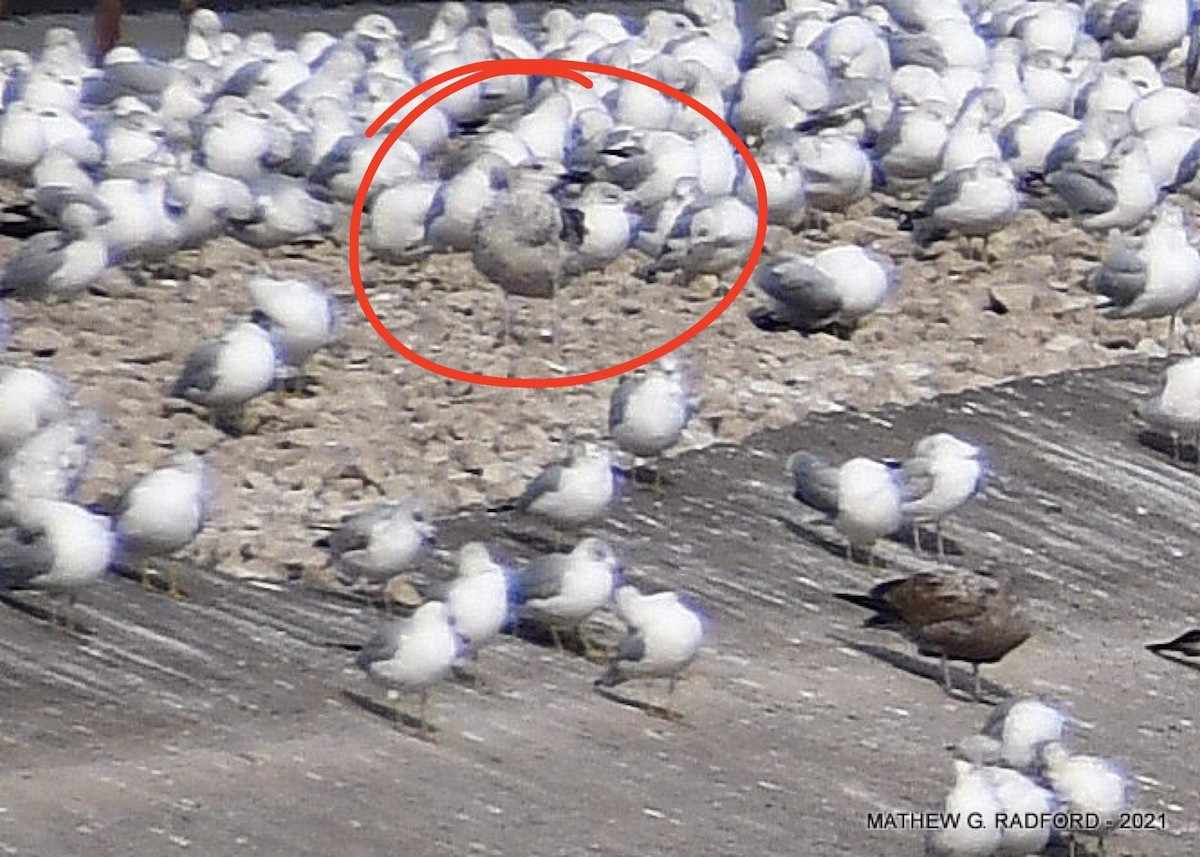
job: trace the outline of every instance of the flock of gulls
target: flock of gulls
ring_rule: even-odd
[[[872,192],[883,194],[923,255],[961,249],[991,266],[990,240],[1026,207],[1108,240],[1087,284],[1111,318],[1168,319],[1167,350],[1176,344],[1178,319],[1200,296],[1200,259],[1180,201],[1200,197],[1200,49],[1189,0],[794,0],[758,21],[740,21],[732,0],[684,0],[679,11],[651,10],[639,19],[550,8],[531,30],[504,4],[443,3],[424,38],[409,38],[385,14],[366,14],[341,36],[313,30],[286,48],[265,32],[236,36],[208,9],[190,14],[182,56],[156,60],[129,46],[102,45],[97,63],[70,30],[51,29],[39,54],[0,50],[0,173],[24,188],[28,235],[0,274],[0,293],[12,300],[73,300],[117,267],[143,277],[170,254],[228,235],[258,249],[323,239],[342,222],[385,133],[366,139],[362,129],[419,81],[467,63],[500,58],[569,58],[632,68],[688,93],[722,116],[749,143],[762,170],[772,230],[819,227]],[[756,186],[726,137],[691,109],[642,85],[598,75],[590,89],[552,78],[498,77],[437,102],[390,149],[367,196],[363,244],[383,263],[413,264],[433,253],[466,253],[503,298],[503,339],[518,338],[513,299],[550,301],[555,344],[560,340],[556,295],[573,278],[637,253],[637,277],[681,285],[741,268],[757,230]],[[611,399],[606,445],[583,444],[535,477],[515,511],[547,521],[564,548],[519,562],[484,541],[460,546],[455,578],[430,585],[406,616],[389,617],[358,650],[356,665],[390,691],[419,693],[424,732],[431,689],[469,667],[489,641],[531,626],[603,663],[599,691],[639,677],[667,679],[667,702],[646,709],[673,718],[672,691],[705,642],[709,618],[687,592],[643,592],[623,579],[629,558],[587,529],[611,513],[624,486],[615,451],[646,462],[676,445],[694,415],[695,379],[673,354],[622,380]],[[112,508],[88,509],[74,501],[101,417],[76,405],[63,382],[47,372],[11,365],[0,370],[0,590],[44,590],[69,597],[115,568],[180,598],[175,559],[206,525],[213,488],[202,455],[183,449],[134,482]],[[897,630],[942,664],[946,692],[955,693],[949,662],[970,663],[980,698],[979,670],[1017,648],[1034,632],[1012,574],[945,565],[945,522],[982,491],[994,465],[983,447],[942,431],[923,438],[903,460],[864,456],[832,463],[801,449],[783,466],[798,501],[827,520],[844,540],[847,560],[875,568],[877,540],[908,531],[915,551],[935,554],[941,568],[837,596],[873,612],[865,624]],[[1022,830],[948,828],[929,835],[931,855],[1037,854],[1062,837],[1105,836],[1132,801],[1131,776],[1116,763],[1065,749],[1066,711],[1048,699],[1011,698],[960,748],[946,811],[1065,813],[1070,822]],[[168,394],[201,405],[234,438],[248,430],[246,405],[276,391],[313,390],[305,361],[338,338],[343,311],[322,284],[263,273],[246,281],[255,311],[191,353]],[[874,246],[831,245],[812,255],[766,253],[753,277],[763,304],[748,314],[758,327],[848,336],[899,287],[895,262]],[[358,590],[379,587],[419,566],[432,550],[437,528],[419,501],[401,497],[348,519],[325,540],[338,582]],[[1200,357],[1176,361],[1137,414],[1171,437],[1175,456],[1200,441]],[[627,629],[615,648],[590,639],[587,620],[607,608]],[[1200,629],[1151,650],[1200,657]]]

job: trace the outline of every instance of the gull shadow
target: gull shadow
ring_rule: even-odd
[[[692,728],[690,724],[685,721],[681,713],[668,709],[663,706],[625,694],[617,692],[611,688],[593,684],[593,690],[600,696],[620,705],[638,710],[647,715]]]
[[[1155,651],[1151,651],[1151,654],[1166,661],[1177,664],[1192,670],[1200,672],[1200,664],[1187,659],[1183,656],[1171,652]]]
[[[510,530],[504,534],[510,540],[540,553],[569,552],[575,548],[575,543],[561,540],[563,536],[550,537],[544,534],[526,530]]]
[[[776,515],[774,519],[779,522],[794,536],[804,542],[844,561],[846,560],[846,543],[842,541],[836,541],[825,536],[813,529],[781,515]],[[869,552],[855,548],[851,548],[851,564],[856,566],[868,567]],[[875,570],[884,570],[890,567],[886,559],[876,554],[874,566],[869,566]]]
[[[54,226],[35,214],[31,203],[20,203],[6,206],[0,209],[0,235],[17,239],[25,240],[40,233],[53,230]]]
[[[533,618],[522,618],[509,629],[509,635],[542,648],[576,656],[594,664],[605,664],[610,646],[602,641],[592,640],[592,649],[590,653],[584,641],[580,625],[570,630],[558,628],[556,640],[549,623]]]
[[[419,732],[421,737],[428,739],[428,733],[437,732],[435,728],[409,713],[400,711],[392,705],[376,700],[365,694],[343,688],[342,695],[347,701],[371,715],[387,721],[397,728],[401,727]]]
[[[66,625],[59,624],[58,620],[61,615],[52,610],[30,602],[7,591],[0,591],[0,602],[13,609],[34,619],[45,623],[62,632],[82,636],[94,636],[95,631],[89,627],[66,616]]]
[[[850,341],[854,332],[854,327],[837,323],[832,323],[809,328],[798,327],[780,318],[768,307],[759,306],[749,310],[746,314],[747,318],[758,330],[768,333],[793,332],[804,338],[821,333],[829,334],[843,341]]]
[[[942,680],[940,662],[931,662],[917,656],[908,655],[883,646],[855,641],[832,633],[828,637],[843,645],[888,664],[909,674],[930,680],[941,688]],[[1012,696],[1011,691],[981,676],[980,688],[985,697],[977,700],[972,697],[969,689],[973,686],[973,675],[950,662],[951,681],[955,691],[949,694],[955,700],[993,705]]]
[[[1167,457],[1175,467],[1181,470],[1192,470],[1200,461],[1200,453],[1195,444],[1181,441],[1179,446],[1180,456],[1177,460],[1174,456],[1175,448],[1170,436],[1158,431],[1144,428],[1138,431],[1137,439],[1140,444]],[[1185,468],[1185,464],[1193,466]]]

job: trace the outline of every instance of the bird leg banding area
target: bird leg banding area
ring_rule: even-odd
[[[1200,781],[1195,772],[1200,684],[1200,422],[1200,0],[752,0],[299,3],[184,0],[0,1],[0,853],[24,857],[83,855],[627,855],[1009,857],[1193,857],[1200,852]]]

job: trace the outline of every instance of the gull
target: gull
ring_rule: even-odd
[[[568,240],[578,244],[579,236],[570,233],[559,204],[552,193],[561,180],[561,168],[544,162],[534,162],[509,169],[507,190],[498,192],[492,202],[480,212],[476,225],[472,261],[481,274],[504,291],[504,339],[512,338],[512,297],[551,300],[554,319],[554,342],[559,343],[559,322],[555,297],[563,279]]]
[[[757,232],[758,220],[755,210],[734,196],[724,196],[716,200],[704,199],[694,202],[676,223],[672,234],[668,235],[663,254],[639,271],[640,276],[651,277],[661,272],[678,271],[684,283],[706,274],[718,276],[744,265]]]
[[[203,343],[191,353],[180,376],[172,387],[172,395],[207,407],[213,411],[219,422],[227,422],[236,414],[240,414],[247,403],[270,390],[274,385],[278,369],[277,343],[263,327],[252,322],[242,322],[230,329],[218,341]]]
[[[318,350],[330,344],[335,336],[338,318],[336,302],[320,284],[293,278],[254,277],[246,284],[258,313],[265,317],[274,339],[281,345],[283,361],[291,367],[300,368]]]
[[[1173,461],[1180,460],[1180,434],[1188,434],[1195,449],[1200,443],[1200,357],[1191,357],[1176,362],[1165,370],[1158,391],[1137,404],[1135,411],[1136,415],[1153,427],[1167,430],[1172,441]]]
[[[1038,754],[1041,746],[1049,741],[1062,741],[1069,720],[1067,712],[1063,707],[1035,697],[1012,697],[996,707],[989,716],[980,734],[996,742],[996,761],[1023,773],[1035,773],[1039,762]]]
[[[1085,29],[1104,44],[1109,55],[1120,56],[1140,55],[1159,59],[1181,44],[1188,31],[1191,19],[1191,5],[1189,0],[1098,0],[1089,6],[1085,21]]]
[[[428,243],[438,251],[470,251],[475,244],[475,224],[481,212],[488,207],[499,188],[502,176],[501,167],[505,162],[493,152],[483,152],[453,176],[437,186],[435,193],[436,202],[431,201],[433,208],[428,219]]]
[[[589,640],[582,632],[581,623],[609,602],[623,572],[622,566],[612,546],[602,539],[590,537],[581,540],[570,553],[551,553],[538,556],[517,572],[515,584],[520,620],[530,619],[547,625],[556,647],[561,651],[562,645],[559,630],[575,629],[587,655],[592,655],[593,648]]]
[[[835,527],[846,539],[846,559],[850,562],[855,547],[865,547],[868,552],[868,565],[874,566],[874,544],[877,539],[894,533],[902,524],[902,488],[896,471],[882,463],[864,458],[854,458],[837,467],[830,466],[813,454],[801,451],[789,456],[786,469],[794,479],[794,497],[805,505],[827,515]]]
[[[230,234],[251,247],[265,249],[324,234],[334,227],[336,211],[328,201],[314,197],[310,192],[313,187],[298,179],[286,175],[271,174],[258,178],[249,186],[255,200],[256,214],[252,221],[235,224]]]
[[[980,664],[997,662],[1028,639],[1032,631],[1009,576],[991,577],[968,572],[937,574],[923,573],[880,583],[866,595],[837,593],[835,597],[877,612],[864,623],[864,627],[879,627],[900,632],[917,644],[919,654],[940,656],[944,686],[948,694],[953,692],[949,660],[971,663],[974,676],[973,699],[980,700]]]
[[[612,183],[594,182],[586,185],[577,198],[570,200],[563,210],[563,218],[575,218],[576,222],[572,227],[579,236],[578,246],[574,247],[568,264],[571,273],[602,269],[615,260],[630,247],[638,230],[640,218],[627,207],[624,191]]]
[[[1107,299],[1107,317],[1148,319],[1169,317],[1168,348],[1173,344],[1177,317],[1200,296],[1200,254],[1189,241],[1182,210],[1168,202],[1161,206],[1139,252],[1131,252],[1120,232],[1111,237],[1108,254],[1089,280],[1089,288]]]
[[[428,553],[435,542],[436,530],[422,503],[411,498],[397,502],[388,502],[346,518],[328,539],[331,558],[336,567],[338,579],[347,587],[361,580],[370,583],[381,584],[418,564]]]
[[[100,580],[114,556],[115,540],[109,519],[69,502],[39,498],[27,500],[0,521],[0,589],[43,589],[54,595],[66,595],[69,607],[74,604],[79,589]]]
[[[456,577],[442,588],[442,593],[457,633],[465,641],[467,650],[474,656],[485,645],[499,635],[512,619],[510,596],[512,572],[509,558],[497,549],[483,542],[470,542],[459,548]]]
[[[928,179],[940,169],[942,153],[948,138],[950,118],[948,108],[940,102],[932,101],[913,104],[897,103],[884,127],[872,145],[881,170],[889,184]]]
[[[1001,845],[1003,834],[996,821],[1003,810],[999,797],[989,780],[969,763],[958,759],[954,760],[955,784],[947,795],[944,804],[944,814],[953,814],[965,821],[938,826],[930,830],[926,840],[926,854],[938,857],[991,857]],[[964,823],[967,818],[977,819],[978,823]]]
[[[1101,854],[1104,854],[1104,837],[1117,827],[1123,813],[1129,809],[1133,801],[1133,780],[1121,766],[1109,760],[1094,756],[1071,755],[1062,743],[1055,741],[1043,745],[1040,751],[1042,774],[1057,796],[1070,825],[1064,831],[1071,839],[1070,854],[1075,854],[1075,838],[1080,834],[1097,836]]]
[[[1140,224],[1158,202],[1159,190],[1154,180],[1145,141],[1137,137],[1129,137],[1119,142],[1109,155],[1099,162],[1077,161],[1068,163],[1049,176],[1049,183],[1084,230],[1097,231],[1113,228],[1128,229]]]
[[[371,202],[369,223],[364,241],[375,256],[387,262],[404,263],[416,260],[428,254],[430,249],[430,230],[437,215],[437,204],[444,186],[436,180],[416,180],[385,189]]]
[[[1150,651],[1157,653],[1163,652],[1176,653],[1188,657],[1200,658],[1200,629],[1190,629],[1172,640],[1166,642],[1147,644],[1146,648]]]
[[[435,730],[426,713],[433,686],[449,674],[459,653],[459,642],[448,607],[443,602],[431,601],[419,607],[410,617],[393,619],[383,624],[362,648],[356,659],[356,665],[372,679],[393,691],[416,691],[420,693],[419,723],[429,734]],[[394,711],[397,725],[403,720],[397,707]]]
[[[608,422],[610,435],[621,450],[640,458],[657,458],[679,441],[694,412],[685,382],[683,366],[677,355],[669,354],[655,363],[640,377],[625,376],[614,391],[610,403]],[[661,478],[661,468],[656,468],[655,480],[657,485]]]
[[[941,521],[983,490],[989,471],[989,463],[984,450],[947,433],[938,433],[921,439],[914,447],[912,456],[902,464],[906,498],[901,511],[913,524],[914,549],[920,551],[920,524],[930,522],[934,523],[937,540],[938,555],[944,558],[945,552]]]
[[[913,216],[913,237],[918,245],[925,246],[953,231],[967,238],[978,237],[983,239],[982,255],[986,261],[988,236],[1012,222],[1020,206],[1011,169],[999,159],[983,158],[972,166],[949,174],[933,184],[926,199]]]
[[[690,600],[676,592],[642,593],[633,585],[624,585],[615,590],[614,600],[618,614],[627,626],[627,632],[611,658],[607,671],[594,684],[601,688],[611,688],[631,679],[661,677],[669,679],[666,703],[654,709],[667,717],[675,717],[671,704],[678,679],[697,656],[705,635],[705,623],[699,610]]]
[[[174,455],[169,466],[151,471],[130,487],[122,498],[117,515],[116,528],[119,552],[133,566],[139,566],[143,588],[150,590],[150,567],[145,563],[153,556],[167,557],[185,548],[197,537],[207,518],[210,491],[203,458],[189,450]],[[168,595],[174,598],[183,597],[178,585],[176,569],[172,566],[168,571]]]
[[[95,414],[87,411],[75,411],[49,424],[25,438],[0,465],[0,493],[20,502],[36,498],[63,500],[73,497],[90,462],[90,454],[98,433],[99,421]]]
[[[815,136],[803,136],[796,140],[795,146],[804,169],[806,199],[811,206],[824,211],[840,211],[868,194],[872,186],[872,165],[870,159],[860,146],[856,138],[841,131],[825,131]]]
[[[597,520],[605,514],[618,498],[618,485],[609,453],[596,445],[585,443],[576,446],[568,457],[562,461],[548,466],[531,482],[516,504],[517,511],[541,516],[556,524],[576,527]]]
[[[13,367],[0,369],[0,400],[6,404],[0,410],[0,457],[6,456],[25,439],[68,413],[68,403],[61,382],[49,374],[30,368]]]
[[[828,248],[811,257],[782,253],[755,272],[754,282],[771,300],[772,306],[765,310],[751,311],[751,317],[758,325],[767,327],[781,323],[807,334],[828,329],[853,330],[863,318],[878,309],[896,287],[896,267],[891,258],[875,250],[852,245],[841,245]]]
[[[42,232],[29,237],[8,260],[0,277],[0,294],[47,300],[63,300],[73,297],[101,279],[113,260],[113,253],[98,226],[99,212],[89,204],[67,204],[61,214],[61,230]]]

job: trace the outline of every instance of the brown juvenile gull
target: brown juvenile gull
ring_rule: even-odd
[[[911,576],[880,583],[867,594],[836,593],[837,598],[877,611],[864,623],[864,627],[881,627],[898,631],[916,643],[920,654],[941,657],[944,686],[949,694],[953,691],[948,661],[952,660],[971,663],[974,675],[973,699],[980,700],[980,664],[997,662],[1027,639],[1033,633],[1008,577],[990,577],[969,572],[937,574],[923,572]]]
[[[559,323],[556,300],[556,293],[562,282],[571,244],[578,245],[581,239],[577,219],[566,215],[553,193],[563,176],[562,168],[547,161],[535,161],[512,168],[507,174],[508,190],[499,193],[480,214],[476,222],[472,259],[478,271],[504,291],[504,339],[512,337],[512,298],[547,299],[552,302],[554,342],[559,343]]]

